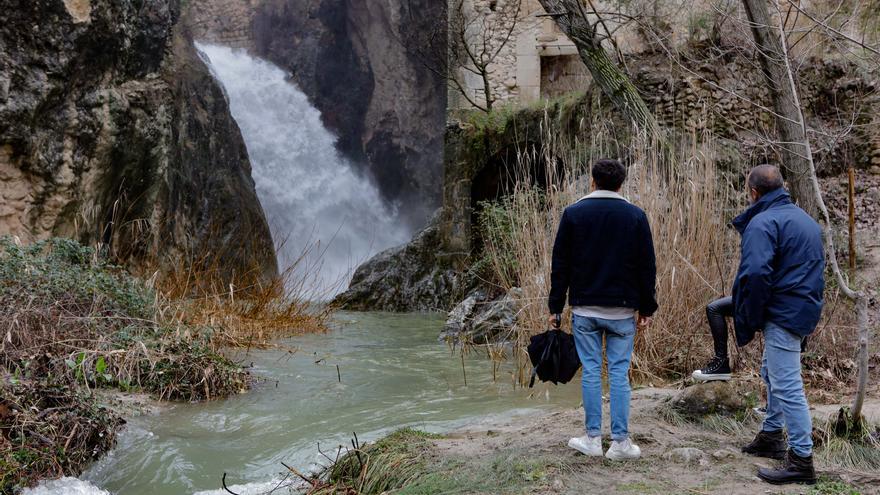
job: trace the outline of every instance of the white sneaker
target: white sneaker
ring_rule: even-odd
[[[571,438],[568,443],[568,447],[576,450],[588,456],[603,456],[601,441],[601,436],[592,437],[586,436]]]
[[[624,441],[612,441],[611,445],[604,457],[613,460],[617,460],[636,459],[640,457],[641,453],[640,448],[632,442],[628,436]]]

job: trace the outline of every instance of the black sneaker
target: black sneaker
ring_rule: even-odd
[[[731,379],[732,377],[728,358],[714,357],[705,367],[692,373],[692,378],[696,381],[704,382],[711,381],[726,381]]]

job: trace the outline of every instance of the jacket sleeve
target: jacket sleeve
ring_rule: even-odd
[[[552,252],[551,281],[550,293],[548,299],[548,306],[551,314],[558,314],[563,312],[570,283],[571,271],[571,231],[572,227],[568,218],[567,209],[563,214],[558,228]]]
[[[656,312],[658,305],[656,298],[656,261],[652,235],[649,222],[647,216],[643,214],[639,226],[639,246],[638,253],[639,267],[638,271],[639,297],[638,310],[640,316],[651,316]]]
[[[736,289],[734,294],[735,310],[735,323],[738,333],[751,334],[756,331],[763,330],[765,309],[772,293],[772,284],[773,262],[776,254],[775,229],[773,225],[769,223],[758,224],[754,221],[743,231],[740,266],[735,285]]]

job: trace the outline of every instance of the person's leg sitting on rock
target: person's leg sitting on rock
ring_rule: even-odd
[[[700,381],[731,380],[731,372],[728,355],[728,330],[726,317],[733,317],[734,307],[731,297],[722,297],[711,302],[706,308],[707,319],[712,334],[714,350],[714,356],[703,369],[695,370],[692,374],[693,380]]]

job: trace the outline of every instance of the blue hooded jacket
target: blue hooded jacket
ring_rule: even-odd
[[[759,200],[731,222],[742,236],[740,267],[733,286],[734,317],[737,345],[748,345],[757,331],[762,331],[766,323],[771,322],[789,331],[802,336],[812,334],[819,320],[823,303],[825,257],[820,225],[792,202],[788,193],[781,188],[763,195]]]

